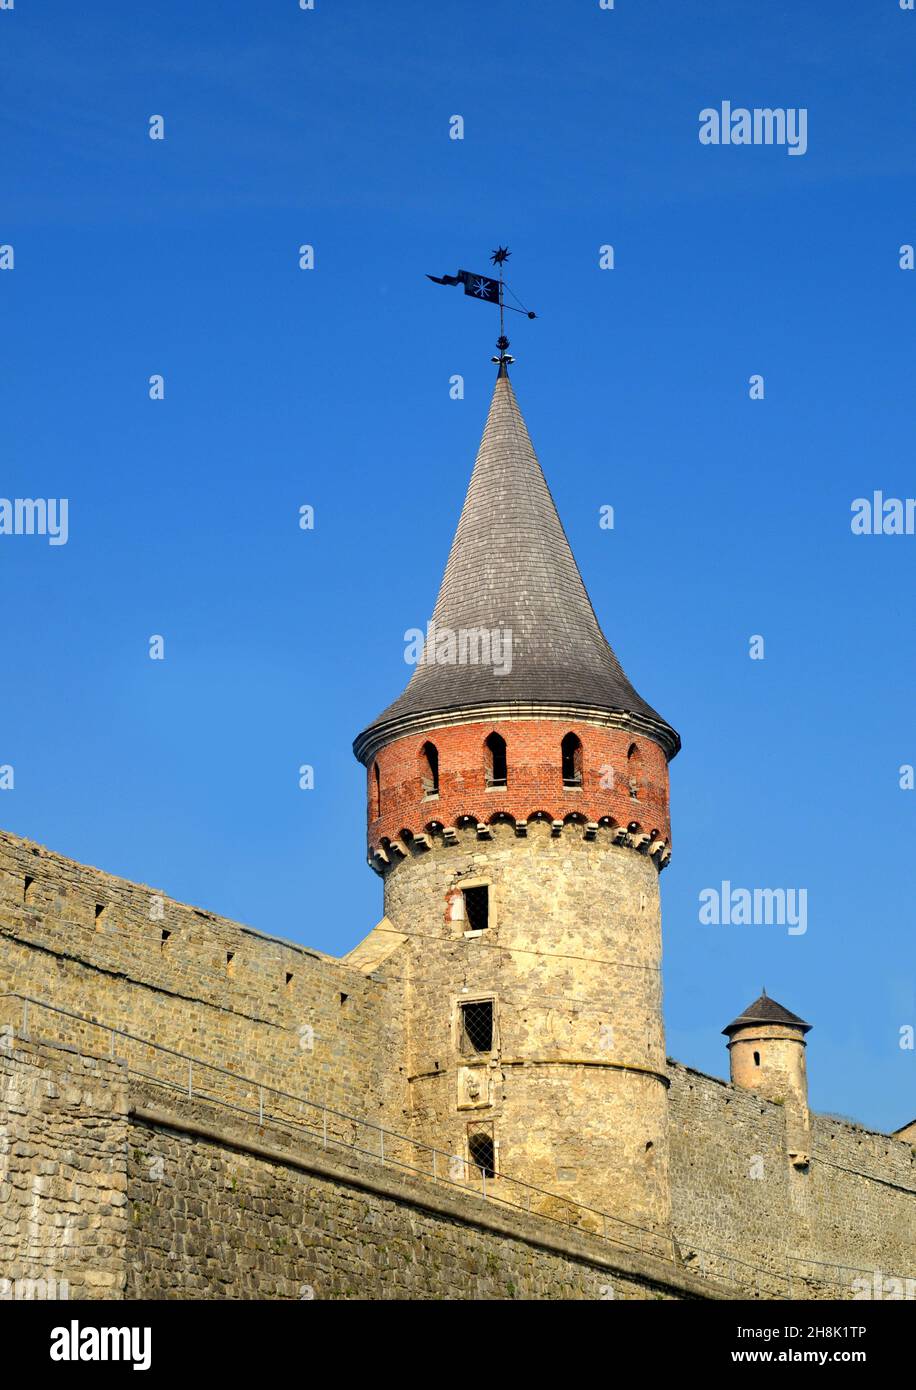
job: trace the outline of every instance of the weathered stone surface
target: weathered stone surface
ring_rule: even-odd
[[[388,873],[389,922],[358,969],[189,908],[156,895],[8,836],[0,836],[0,990],[25,992],[256,1080],[254,1084],[200,1066],[189,1101],[184,1060],[116,1038],[102,1029],[32,1007],[23,1037],[21,1002],[0,997],[0,1279],[67,1279],[71,1297],[301,1297],[304,1284],[318,1297],[608,1297],[688,1297],[732,1291],[763,1296],[847,1297],[860,1270],[914,1277],[916,1161],[911,1143],[811,1114],[809,1165],[792,1167],[786,1105],[663,1060],[659,1013],[657,868],[633,849],[533,821],[524,837],[501,825],[482,843],[472,827],[400,860]],[[551,1190],[502,1230],[483,1220],[501,1208],[472,1192],[347,1153],[335,1140],[376,1152],[378,1125],[458,1151],[474,1118],[494,1116],[500,1168]],[[478,993],[495,997],[497,1047],[484,1064],[462,1055],[455,1031],[456,1005]],[[494,884],[494,935],[466,939],[466,923],[451,914],[456,892],[475,877]],[[632,1220],[636,1251],[596,1238],[575,1199]],[[324,1148],[323,1112],[271,1095],[265,1126],[258,1125],[258,1080],[329,1107]],[[388,1136],[385,1159],[418,1163],[418,1149]],[[157,1107],[187,1128],[130,1117],[131,1106]],[[288,1147],[289,1162],[244,1148],[248,1142]],[[660,1232],[671,1254],[652,1263],[651,1248]],[[649,1066],[646,1072],[590,1065],[598,1060]],[[307,1150],[338,1169],[302,1166]],[[688,1271],[713,1277],[691,1285]]]

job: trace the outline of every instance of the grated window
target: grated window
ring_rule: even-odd
[[[471,1163],[484,1178],[491,1179],[496,1177],[495,1164],[495,1145],[492,1132],[482,1131],[477,1131],[470,1134],[468,1138],[468,1150]]]
[[[463,1055],[470,1055],[491,1052],[493,1045],[493,1000],[463,1003],[460,1005],[461,1017],[460,1046]]]

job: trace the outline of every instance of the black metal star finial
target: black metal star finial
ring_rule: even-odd
[[[510,256],[511,254],[507,247],[499,246],[491,255],[491,263],[498,266],[502,266]]]

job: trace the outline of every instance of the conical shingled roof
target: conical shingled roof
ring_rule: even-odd
[[[418,664],[403,694],[355,740],[355,752],[366,762],[380,745],[410,729],[446,723],[448,712],[489,714],[555,712],[561,716],[576,709],[601,719],[610,712],[633,716],[620,722],[657,740],[671,758],[680,748],[679,736],[634,690],[600,628],[504,367],[497,379],[485,429],[433,615],[434,630],[507,629],[512,633],[512,671],[499,675],[494,664]]]
[[[729,1035],[738,1029],[760,1023],[775,1023],[797,1027],[803,1032],[809,1031],[812,1026],[768,996],[764,991],[761,996],[746,1008],[740,1016],[722,1030],[724,1034]]]

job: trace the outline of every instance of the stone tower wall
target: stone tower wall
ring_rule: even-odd
[[[752,1090],[769,1099],[779,1101],[791,1100],[801,1107],[807,1107],[806,1043],[800,1029],[777,1023],[761,1023],[735,1030],[729,1042],[730,1070],[732,1084]]]
[[[530,822],[523,836],[510,824],[459,831],[451,845],[438,836],[394,862],[385,876],[386,918],[408,936],[409,971],[407,1063],[413,1133],[426,1144],[466,1157],[470,1133],[492,1132],[500,1171],[649,1228],[666,1224],[668,1213],[667,1083],[661,1008],[659,873],[651,857],[614,843],[612,830],[600,829],[592,840],[575,824],[556,831],[546,822]],[[496,1024],[491,1052],[477,1056],[461,1045],[461,1003],[492,999]],[[464,888],[488,885],[491,926],[475,933],[464,915]]]

